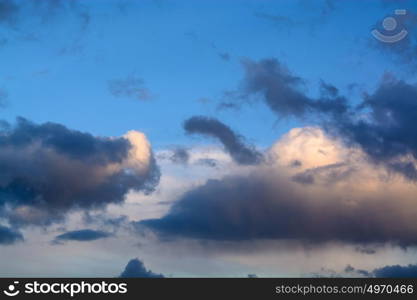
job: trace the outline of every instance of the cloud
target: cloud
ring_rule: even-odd
[[[11,229],[7,227],[0,225],[0,245],[8,245],[13,244],[19,241],[21,241],[23,240],[23,236],[18,232]]]
[[[303,90],[305,81],[301,78],[292,74],[282,63],[275,59],[264,59],[257,62],[250,59],[245,59],[241,61],[244,68],[245,74],[242,84],[243,88],[238,93],[239,97],[245,99],[253,96],[260,95],[262,100],[266,103],[269,108],[280,116],[293,116],[302,117],[308,114],[315,113],[323,113],[333,115],[339,115],[345,113],[347,109],[346,99],[338,95],[337,90],[332,87],[333,93],[328,93],[330,86],[329,84],[322,85],[323,90],[328,92],[317,99],[309,98]]]
[[[144,86],[144,80],[140,78],[137,78],[135,75],[131,74],[126,77],[127,78],[121,79],[114,79],[108,81],[108,88],[111,94],[116,97],[121,97],[130,98],[141,101],[148,100],[152,99],[152,95],[150,91]]]
[[[247,59],[242,61],[245,71],[245,75],[241,89],[234,93],[236,100],[250,98],[259,99],[267,104],[269,108],[279,116],[294,116],[302,119],[310,117],[336,137],[341,137],[348,146],[360,146],[374,163],[381,163],[389,167],[392,171],[401,173],[410,180],[417,181],[417,170],[416,166],[417,148],[414,132],[417,122],[414,113],[417,109],[417,105],[415,101],[417,97],[417,85],[396,79],[392,74],[385,74],[376,90],[372,93],[364,94],[362,101],[356,106],[349,104],[347,99],[339,94],[339,89],[323,81],[320,86],[320,97],[316,98],[309,97],[303,89],[303,79],[294,75],[276,59],[265,59],[257,62]],[[298,179],[308,179],[304,173],[304,178],[299,177]]]
[[[262,155],[255,149],[251,146],[246,145],[244,142],[243,137],[237,134],[228,126],[216,119],[202,116],[194,116],[184,122],[184,128],[188,134],[200,134],[216,138],[220,141],[236,163],[244,165],[251,165],[260,163],[262,159]]]
[[[206,158],[202,158],[198,160],[197,163],[203,165],[214,168],[215,167],[217,166],[217,161],[214,159]]]
[[[296,182],[306,184],[314,184],[316,179],[319,177],[322,177],[322,179],[327,181],[328,184],[332,182],[336,182],[344,179],[350,175],[354,171],[351,167],[344,163],[334,163],[336,164],[331,164],[319,167],[308,169],[302,172],[296,174],[291,178]]]
[[[365,277],[388,278],[417,278],[417,265],[413,264],[410,264],[405,266],[395,265],[391,265],[378,268],[371,271],[364,270],[355,268],[349,265],[344,269],[345,273],[350,274],[357,275]]]
[[[347,144],[359,145],[368,155],[374,162],[387,164],[393,171],[400,172],[410,179],[417,180],[417,172],[414,161],[417,157],[417,142],[415,138],[414,128],[417,126],[417,120],[414,113],[417,109],[417,86],[398,80],[391,76],[386,76],[374,93],[366,95],[363,101],[360,105],[360,111],[353,115],[347,115],[342,118],[333,121],[329,130],[343,137]],[[363,112],[365,117],[357,117],[359,112]],[[405,159],[408,155],[410,159]]]
[[[413,265],[409,264],[411,265],[405,266],[395,265],[382,267],[374,270],[373,273],[375,277],[386,278],[417,278],[417,265]]]
[[[181,147],[177,147],[179,148],[174,149],[171,158],[170,156],[170,160],[174,163],[181,164],[187,164],[190,158],[190,154],[188,153],[187,149]]]
[[[108,231],[112,233],[115,233],[121,229],[129,226],[128,216],[124,215],[120,215],[116,217],[110,216],[104,212],[98,212],[97,214],[93,214],[87,210],[83,215],[83,222],[88,225],[93,225],[99,227],[103,231]]]
[[[111,203],[122,203],[129,190],[142,191],[146,193],[151,192],[159,180],[159,170],[156,164],[148,141],[142,133],[134,131],[128,132],[125,136],[117,138],[95,137],[90,134],[68,129],[64,126],[56,123],[35,124],[23,118],[19,118],[16,125],[3,128],[0,134],[0,167],[2,171],[0,178],[0,208],[12,223],[19,225],[31,224],[46,225],[63,218],[66,212],[73,210],[84,210],[101,208]]]
[[[123,272],[121,273],[120,278],[161,278],[165,277],[161,274],[158,274],[154,273],[150,270],[147,270],[144,265],[143,262],[138,259],[133,259],[128,262]]]
[[[168,213],[161,218],[144,220],[134,224],[140,230],[149,229],[157,233],[163,238],[169,237],[219,241],[241,241],[270,239],[303,241],[316,245],[333,242],[338,242],[357,245],[390,244],[405,246],[417,245],[417,234],[415,197],[416,187],[400,177],[390,177],[389,172],[382,168],[369,164],[364,153],[359,149],[346,148],[341,141],[330,138],[320,129],[306,128],[292,131],[270,149],[267,164],[256,167],[245,174],[240,171],[220,179],[213,179],[183,194],[173,205]],[[294,172],[304,171],[312,167],[322,171],[317,174],[312,173],[314,184],[300,184],[292,180]],[[334,171],[348,169],[339,180],[334,179]],[[299,159],[302,165],[295,170],[287,163]]]
[[[107,238],[111,236],[111,234],[107,232],[99,230],[83,229],[82,230],[70,231],[60,235],[56,236],[53,242],[53,243],[58,244],[67,241],[79,241],[83,242],[92,241],[100,239]]]

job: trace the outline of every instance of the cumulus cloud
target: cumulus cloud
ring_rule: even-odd
[[[243,137],[237,134],[228,126],[216,119],[202,116],[194,116],[184,122],[184,128],[188,134],[200,134],[216,138],[220,141],[236,163],[244,165],[251,165],[260,163],[262,160],[262,154],[257,151],[254,147],[245,144]]]
[[[122,278],[161,278],[165,277],[161,274],[158,274],[154,273],[150,270],[147,270],[144,265],[143,262],[138,259],[133,259],[129,261],[124,270],[120,275],[119,277]]]
[[[176,201],[168,213],[163,218],[146,220],[136,223],[138,229],[148,228],[164,236],[221,241],[235,241],[264,239],[287,240],[299,240],[314,244],[332,242],[353,243],[358,245],[391,243],[406,246],[417,245],[417,234],[415,197],[416,187],[400,177],[393,176],[386,170],[369,163],[360,148],[354,150],[345,147],[342,141],[333,140],[318,128],[294,129],[280,141],[270,149],[268,165],[259,166],[246,175],[238,174],[227,176],[221,179],[211,180],[187,192]],[[311,174],[315,184],[300,184],[291,180],[296,172],[305,171],[311,168],[319,168],[320,172]],[[349,172],[342,171],[340,180],[333,179],[335,170],[349,166]],[[302,165],[295,169],[287,163],[298,159]]]
[[[23,240],[23,236],[18,232],[13,230],[12,229],[5,226],[0,225],[0,245],[6,245],[13,244],[16,242],[21,241]]]
[[[414,113],[417,109],[417,86],[398,80],[391,76],[385,76],[380,85],[374,93],[365,96],[360,108],[367,111],[366,117],[362,118],[358,118],[354,116],[347,116],[336,121],[332,122],[332,131],[343,137],[348,144],[355,144],[360,146],[368,155],[373,161],[384,163],[389,166],[394,170],[402,173],[410,179],[417,180],[417,171],[414,163],[417,158],[417,144],[414,129],[417,124],[417,120]],[[405,159],[408,155],[410,159]]]
[[[83,242],[92,241],[100,239],[107,238],[111,236],[111,234],[107,232],[99,230],[83,229],[81,230],[70,231],[60,235],[56,236],[53,242],[53,243],[58,244],[67,241],[79,241]]]
[[[384,74],[382,81],[374,92],[365,94],[361,102],[356,106],[351,105],[346,98],[340,95],[337,88],[323,81],[320,86],[321,96],[317,98],[309,97],[304,89],[304,79],[292,74],[282,63],[275,59],[267,59],[255,61],[246,58],[243,62],[245,73],[242,86],[235,94],[235,98],[245,99],[249,98],[260,99],[266,103],[271,110],[279,116],[311,117],[319,122],[318,124],[337,137],[341,137],[348,146],[360,146],[374,163],[383,163],[393,171],[401,173],[411,180],[417,180],[416,153],[417,146],[413,129],[417,126],[414,113],[416,109],[417,85],[396,79],[392,74]],[[299,179],[304,180],[309,178],[305,177]]]
[[[130,98],[143,101],[144,100],[151,100],[152,96],[151,92],[144,85],[145,83],[143,79],[139,78],[132,74],[131,74],[126,77],[127,78],[108,80],[108,88],[111,94],[116,97],[121,97]]]
[[[149,143],[142,133],[134,131],[128,132],[125,136],[117,138],[97,137],[87,133],[71,130],[60,124],[48,123],[38,125],[20,117],[15,126],[6,126],[0,133],[0,166],[2,170],[0,177],[0,209],[5,211],[9,221],[15,224],[34,224],[45,225],[61,219],[69,210],[101,208],[111,203],[122,203],[129,190],[151,192],[159,179],[159,171],[155,163]]]

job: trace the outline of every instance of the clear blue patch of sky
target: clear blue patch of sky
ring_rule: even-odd
[[[95,0],[81,2],[90,15],[90,21],[84,29],[81,17],[74,11],[59,11],[55,16],[42,21],[29,11],[22,11],[25,15],[14,28],[1,23],[0,34],[9,41],[0,49],[0,86],[9,92],[9,106],[1,111],[2,118],[11,121],[18,115],[37,122],[51,121],[61,123],[69,127],[99,135],[120,135],[131,129],[142,130],[157,148],[175,144],[192,144],[200,141],[184,135],[181,125],[186,118],[195,115],[207,115],[218,118],[259,146],[266,147],[291,128],[303,124],[292,120],[279,120],[263,103],[253,103],[238,110],[217,110],[216,106],[224,91],[236,89],[243,76],[240,60],[246,57],[251,59],[276,58],[288,66],[295,74],[304,78],[309,92],[314,94],[321,79],[333,84],[346,93],[348,84],[356,83],[371,91],[386,70],[403,77],[408,76],[404,65],[397,64],[370,46],[370,32],[374,26],[395,8],[416,9],[416,4],[411,1],[399,1],[394,4],[390,1],[331,1],[335,7],[326,8],[325,1],[268,1],[264,0],[214,1],[128,1]],[[109,80],[125,78],[131,74],[143,79],[145,87],[151,91],[153,98],[147,101],[113,96],[106,87]],[[231,60],[227,61],[219,56],[223,53],[229,54]],[[199,97],[210,99],[207,103],[198,102]]]

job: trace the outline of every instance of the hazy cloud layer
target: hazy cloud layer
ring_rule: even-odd
[[[194,116],[184,122],[184,128],[188,134],[200,134],[216,138],[221,142],[226,150],[231,156],[236,163],[244,165],[251,165],[260,163],[262,160],[262,154],[257,151],[254,147],[245,144],[243,137],[234,132],[232,129],[223,123],[216,119],[200,116]]]
[[[159,181],[159,171],[155,164],[150,146],[143,133],[132,131],[120,138],[112,138],[96,137],[89,134],[67,129],[63,126],[55,123],[35,124],[20,118],[16,125],[3,128],[0,134],[0,167],[2,171],[0,178],[0,208],[6,211],[10,222],[17,224],[48,224],[61,218],[67,211],[77,209],[91,209],[103,207],[110,203],[123,203],[126,194],[131,189],[139,191],[150,192]]]

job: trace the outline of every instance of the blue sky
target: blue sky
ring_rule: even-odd
[[[370,31],[381,18],[392,12],[395,5],[384,5],[376,1],[334,1],[333,7],[326,11],[325,1],[239,1],[239,5],[232,1],[108,1],[81,2],[89,12],[88,24],[76,11],[56,10],[56,14],[41,19],[27,7],[16,28],[3,26],[2,33],[8,40],[7,46],[1,47],[2,67],[0,71],[0,86],[6,89],[9,95],[9,107],[2,112],[5,119],[12,120],[19,115],[37,122],[53,121],[77,129],[99,135],[119,135],[130,129],[144,130],[155,147],[195,142],[184,136],[181,125],[184,119],[193,115],[205,115],[216,116],[258,145],[265,147],[295,124],[290,120],[279,121],[263,104],[244,107],[239,111],[215,109],[225,91],[237,89],[243,74],[240,62],[242,58],[260,59],[274,57],[285,63],[294,73],[306,80],[306,88],[313,94],[320,79],[330,83],[345,91],[348,85],[354,83],[365,84],[365,89],[372,90],[384,71],[390,71],[401,77],[409,76],[406,69],[370,46]],[[143,101],[123,97],[115,98],[106,87],[109,80],[124,78],[132,74],[142,80],[153,96],[151,100]],[[225,52],[231,57],[227,62],[219,56]],[[273,20],[280,16],[286,17],[285,21]],[[209,103],[198,102],[202,98],[208,99]],[[405,7],[412,7],[410,0]]]
[[[350,0],[87,0],[0,0],[0,100],[6,104],[0,107],[0,271],[0,276],[118,276],[129,261],[138,274],[178,276],[310,276],[318,274],[325,276],[377,276],[379,270],[397,264],[417,270],[417,236],[415,195],[417,191],[417,148],[415,132],[417,116],[417,2],[413,0]],[[405,28],[409,36],[395,44],[383,44],[370,33],[375,29],[391,35]],[[394,16],[398,23],[394,32],[383,31],[383,19]],[[395,14],[397,8],[408,12],[402,17]],[[135,257],[144,261],[146,268]]]

